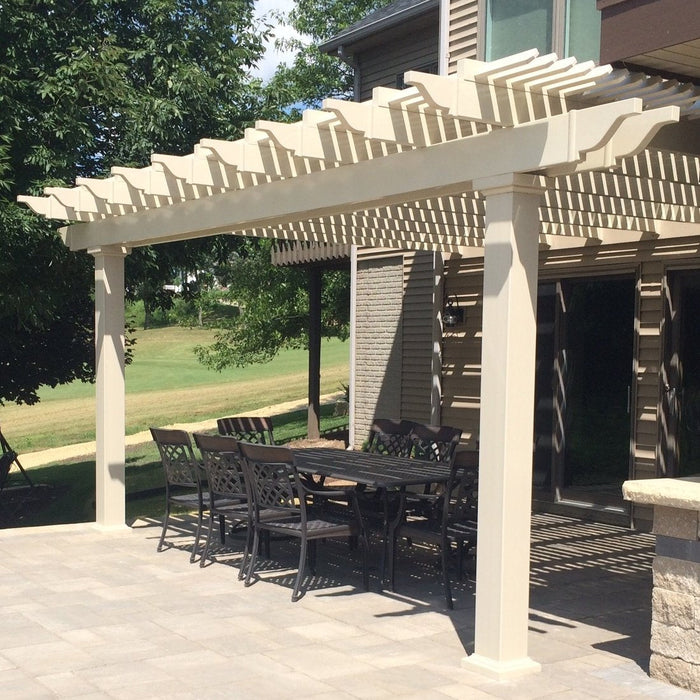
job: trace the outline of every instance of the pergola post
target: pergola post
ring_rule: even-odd
[[[127,250],[118,246],[108,246],[88,251],[95,257],[95,320],[96,364],[96,525],[105,528],[125,527],[125,397],[124,346],[124,260]]]
[[[307,436],[311,439],[316,439],[320,437],[320,379],[321,357],[321,304],[322,282],[322,268],[314,266],[309,268],[308,292],[309,296],[309,354]]]
[[[527,641],[528,627],[530,534],[535,361],[539,218],[538,211],[542,189],[536,176],[509,174],[477,181],[473,185],[485,196],[485,237],[480,431],[480,463],[475,632],[475,652],[464,661],[466,666],[501,680],[540,670],[540,666],[528,657]]]

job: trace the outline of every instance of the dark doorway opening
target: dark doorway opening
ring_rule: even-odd
[[[635,304],[635,278],[611,278],[565,279],[540,285],[538,300],[538,329],[535,426],[534,489],[536,499],[577,508],[604,510],[620,514],[628,512],[621,493],[621,483],[630,477],[630,439],[633,363]]]

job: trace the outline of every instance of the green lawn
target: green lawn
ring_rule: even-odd
[[[285,351],[268,364],[228,370],[219,374],[198,364],[192,353],[193,346],[211,341],[212,333],[204,330],[168,327],[139,332],[133,362],[127,369],[127,433],[131,434],[155,425],[196,421],[240,413],[291,400],[305,399],[308,386],[307,351]],[[94,439],[95,408],[94,386],[77,383],[41,391],[41,402],[34,406],[0,406],[0,426],[11,445],[20,454],[36,450]],[[33,482],[43,486],[35,491],[37,498],[23,509],[20,517],[0,525],[27,526],[94,521],[95,461],[83,458],[29,470]],[[127,518],[129,522],[138,517],[163,517],[163,474],[155,444],[148,443],[126,449]],[[348,380],[349,344],[334,340],[323,340],[321,390],[323,394],[339,392]],[[278,414],[272,409],[276,439],[279,443],[306,436],[306,411]],[[346,425],[347,417],[333,417],[333,406],[322,407],[322,430],[331,430]],[[20,473],[13,470],[12,479],[20,484]]]
[[[34,498],[24,504],[18,516],[9,521],[3,517],[0,521],[0,526],[22,527],[93,521],[95,517],[95,460],[83,458],[31,469],[27,472],[36,486]],[[164,508],[164,483],[163,470],[155,444],[151,442],[127,448],[126,454],[126,489],[127,493],[126,516],[129,523],[138,518],[162,519]],[[276,442],[282,443],[295,439],[305,437],[307,416],[305,410],[273,415]],[[347,416],[333,416],[333,405],[324,405],[321,412],[321,429],[326,431],[345,426]],[[22,485],[23,481],[19,472],[15,468],[12,472],[11,484]]]
[[[167,327],[138,332],[133,361],[126,369],[126,412],[127,434],[143,431],[152,425],[164,425],[176,422],[193,422],[225,415],[238,414],[265,406],[306,397],[308,386],[308,356],[305,350],[285,350],[270,363],[216,372],[199,365],[193,354],[194,345],[209,343],[214,336],[211,330]],[[19,453],[93,440],[95,418],[94,385],[74,383],[69,385],[43,389],[40,393],[41,401],[34,406],[0,406],[0,427],[13,448]],[[321,389],[322,394],[340,392],[342,384],[347,384],[349,361],[349,344],[335,340],[323,340],[322,352]]]

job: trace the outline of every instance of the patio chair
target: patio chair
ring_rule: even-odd
[[[188,433],[184,430],[157,428],[151,427],[150,431],[159,451],[165,476],[166,506],[161,536],[156,551],[162,550],[170,516],[172,505],[197,511],[197,523],[194,546],[190,558],[191,563],[195,561],[198,548],[205,505],[209,495],[203,491],[201,466],[195,457]]]
[[[435,508],[426,515],[415,516],[405,511],[403,517],[394,524],[390,533],[389,572],[392,591],[396,590],[395,581],[396,560],[399,540],[403,538],[411,545],[420,544],[438,547],[440,554],[440,561],[446,602],[449,609],[453,608],[448,565],[453,546],[456,546],[458,558],[457,566],[459,579],[462,579],[464,556],[477,544],[477,509],[478,467],[474,452],[459,453],[459,459],[454,460],[449,481],[439,500],[439,508]]]
[[[204,566],[209,553],[214,520],[218,515],[221,545],[226,543],[226,520],[232,521],[234,529],[242,525],[248,526],[250,515],[250,509],[237,439],[228,436],[194,433],[193,437],[202,457],[202,464],[207,477],[209,500],[208,510],[209,514],[208,530],[203,552],[200,558],[200,567]],[[243,560],[239,574],[239,579],[243,578],[249,554],[252,528],[248,528]]]
[[[308,501],[316,494],[300,478],[294,463],[293,453],[287,448],[239,442],[249,496],[253,507],[253,525],[254,533],[251,558],[247,572],[245,586],[250,585],[255,568],[261,534],[268,531],[273,534],[296,537],[300,540],[300,553],[298,569],[292,594],[292,602],[297,601],[301,596],[301,586],[308,553],[310,566],[313,572],[315,565],[317,540],[331,538],[358,538],[362,550],[363,564],[363,580],[365,591],[369,588],[367,560],[367,542],[358,505],[353,489],[323,490],[323,498],[333,495],[348,499],[351,505],[344,518],[317,517],[309,508]],[[276,518],[261,518],[262,512],[278,514]]]
[[[409,434],[409,439],[411,448],[410,456],[416,459],[446,463],[451,465],[453,461],[463,433],[461,429],[447,426],[429,425],[414,423]]]
[[[271,417],[258,417],[234,416],[221,418],[217,420],[217,426],[219,434],[233,437],[240,441],[257,444],[274,445],[273,426]]]
[[[411,455],[412,445],[410,437],[411,431],[416,424],[412,421],[394,419],[376,418],[372,424],[365,451],[369,452],[386,454],[392,456],[407,457]]]
[[[372,424],[366,446],[364,450],[368,452],[410,458],[413,447],[410,436],[416,423],[412,421],[399,419],[375,418]],[[376,523],[383,523],[382,536],[386,542],[388,534],[387,525],[396,515],[398,503],[398,498],[390,498],[385,489],[371,489],[364,486],[358,486],[359,498],[361,510],[376,527]]]
[[[433,425],[427,425],[416,423],[412,426],[409,436],[411,447],[411,457],[415,459],[443,463],[452,468],[462,434],[462,429],[447,426]],[[437,498],[433,485],[426,485],[421,494],[408,492],[406,499],[406,508],[418,511],[434,508]]]

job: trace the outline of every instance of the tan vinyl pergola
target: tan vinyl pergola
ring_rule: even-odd
[[[123,261],[132,247],[223,233],[318,243],[436,250],[444,254],[484,256],[480,463],[475,652],[464,663],[501,680],[538,669],[539,665],[528,657],[527,638],[538,251],[543,246],[564,248],[698,233],[698,131],[692,119],[700,110],[696,87],[531,51],[487,63],[463,59],[456,75],[438,76],[412,71],[405,74],[406,90],[375,89],[372,100],[362,103],[328,100],[294,124],[260,122],[235,143],[204,138],[187,156],[152,155],[152,165],[141,169],[115,168],[107,179],[78,179],[73,188],[46,188],[44,197],[19,197],[36,212],[50,218],[76,222],[61,230],[71,250],[89,250],[96,259],[97,447],[97,525],[107,528],[124,526],[124,330]],[[666,183],[671,168],[677,176]]]

